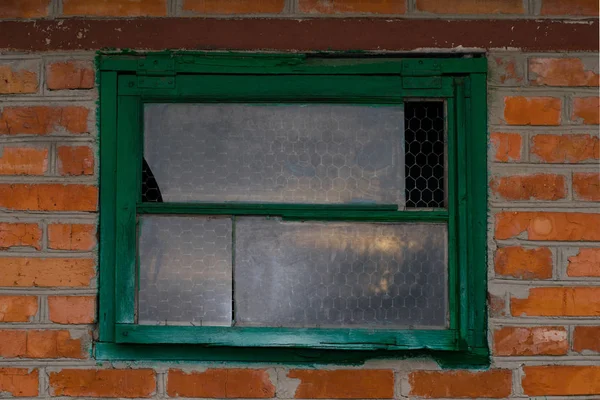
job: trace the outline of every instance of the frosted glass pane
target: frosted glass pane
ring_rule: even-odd
[[[328,105],[165,104],[150,104],[145,106],[144,156],[147,163],[143,172],[152,184],[143,187],[153,192],[145,195],[150,201],[185,202],[197,201],[216,202],[237,201],[246,202],[300,203],[371,203],[404,205],[404,114],[401,106]]]
[[[159,324],[230,325],[232,312],[232,227],[230,218],[218,218],[179,216],[143,216],[139,222],[139,266],[138,320],[140,324]]]
[[[445,224],[404,223],[400,224],[292,222],[255,217],[236,218],[235,269],[235,321],[237,326],[337,327],[395,328],[400,327],[429,327],[444,328],[446,324],[447,296],[446,292],[447,250],[447,229]]]

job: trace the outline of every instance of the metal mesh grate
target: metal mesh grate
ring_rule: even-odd
[[[405,102],[405,144],[406,208],[444,208],[446,203],[445,178],[445,132],[444,103],[440,101]]]

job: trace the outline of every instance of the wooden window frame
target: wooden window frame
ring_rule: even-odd
[[[115,360],[187,360],[299,362],[353,362],[376,357],[402,357],[427,354],[442,363],[463,366],[489,364],[486,334],[487,234],[487,156],[486,59],[482,57],[464,58],[401,58],[376,56],[338,57],[303,54],[255,54],[164,52],[144,55],[100,54],[97,59],[100,87],[100,235],[99,340],[95,345],[96,358]],[[211,215],[271,215],[293,220],[331,220],[393,222],[447,222],[449,235],[448,284],[449,327],[442,330],[379,330],[359,328],[322,329],[318,328],[149,326],[134,324],[136,275],[136,219],[138,214],[157,214],[161,213]],[[247,204],[141,203],[142,109],[146,102],[313,102],[365,104],[402,104],[406,99],[443,99],[446,105],[448,177],[448,209],[432,211],[395,211],[386,206],[331,205],[321,208],[308,205],[286,204],[259,205]]]

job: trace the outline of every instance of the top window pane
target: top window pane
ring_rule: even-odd
[[[294,105],[205,104],[147,104],[145,108],[143,186],[142,201],[189,202],[240,202],[326,204],[398,204],[402,209],[405,195],[404,176],[404,112],[402,106],[333,105],[329,104]]]

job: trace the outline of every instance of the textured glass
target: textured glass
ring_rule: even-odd
[[[145,201],[186,202],[196,201],[217,202],[229,201],[275,203],[371,203],[404,205],[404,114],[401,106],[326,105],[166,104],[150,104],[145,106],[144,158],[147,163],[144,167],[144,177],[155,179],[142,186],[146,192],[141,194]]]
[[[405,102],[405,124],[406,128],[405,137],[405,146],[406,204],[406,208],[442,208],[446,206],[445,173],[445,134],[444,101],[425,101],[413,102]]]
[[[291,222],[255,217],[236,218],[235,268],[234,273],[235,303],[235,321],[238,326],[336,327],[394,328],[401,327],[427,327],[444,328],[446,324],[447,297],[446,292],[447,252],[447,230],[445,224],[405,223],[399,224]]]
[[[139,263],[138,321],[142,324],[230,325],[232,312],[232,226],[230,218],[224,218],[176,216],[143,216],[139,222]]]

